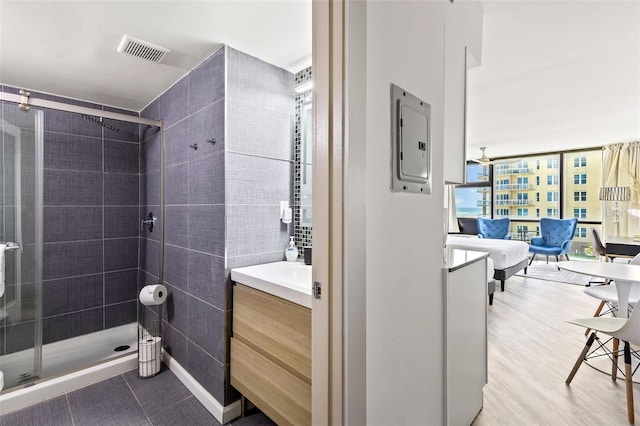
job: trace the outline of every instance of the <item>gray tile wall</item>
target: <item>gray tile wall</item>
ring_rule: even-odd
[[[43,288],[44,344],[115,326],[136,321],[139,221],[139,125],[106,120],[117,128],[117,132],[88,121],[79,114],[44,109],[44,211]],[[0,339],[0,354],[25,348],[33,344],[33,316],[26,315],[22,318],[11,318],[12,325],[2,329],[6,339]],[[134,115],[135,113],[55,96],[33,93],[33,97]],[[16,105],[3,105],[3,116],[10,121],[22,120]],[[25,258],[33,249],[33,234],[25,233]],[[34,284],[23,284],[23,294],[31,289]],[[33,278],[23,273],[23,282]],[[17,89],[4,86],[4,90],[12,92]],[[20,336],[16,339],[11,338],[10,333]]]
[[[224,46],[147,107],[141,115],[145,117],[161,117],[165,119],[165,247],[164,280],[170,294],[163,315],[163,337],[165,349],[221,403],[228,404],[238,396],[228,385],[228,319],[230,315],[230,284],[227,280],[228,270],[232,267],[282,260],[291,230],[279,221],[279,200],[292,201],[293,151],[293,74],[230,48]],[[156,206],[147,194],[147,176],[154,173],[159,162],[152,136],[143,137],[141,152],[141,199],[146,208]],[[158,255],[157,238],[144,232],[141,246],[141,284],[158,278],[152,261]],[[155,318],[154,312],[145,311],[149,318]]]
[[[294,74],[236,50],[228,48],[227,80],[228,90],[226,194],[227,209],[226,214],[226,230],[227,268],[284,260],[284,251],[289,241],[289,235],[293,235],[293,224],[285,225],[280,220],[279,201],[288,201],[293,208],[292,188],[293,166]]]
[[[168,352],[222,404],[225,400],[224,354],[222,349],[225,341],[224,271],[225,237],[225,49],[221,48],[153,102],[140,114],[144,117],[165,119],[165,240],[164,283],[170,291],[163,315],[163,345]],[[159,168],[159,140],[156,135],[145,135],[141,146],[141,207],[144,213],[152,208],[155,215],[160,218],[154,185]],[[141,239],[141,285],[157,281],[158,234],[145,231]],[[153,319],[156,313],[146,310],[144,315]],[[197,149],[190,147],[197,144]]]

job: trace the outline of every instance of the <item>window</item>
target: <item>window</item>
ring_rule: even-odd
[[[550,169],[557,169],[559,165],[559,161],[558,158],[551,158],[547,159],[547,168]]]
[[[558,217],[558,209],[556,208],[547,208],[547,217]]]
[[[547,185],[558,185],[558,175],[548,175],[547,178]]]
[[[585,208],[575,208],[573,209],[574,215],[574,217],[580,219],[586,219],[587,217],[587,209]]]
[[[540,209],[538,208],[536,208],[536,217],[540,217]]]
[[[539,170],[540,168],[540,160],[536,160],[536,170]]]
[[[574,236],[580,238],[586,238],[587,236],[587,228],[581,227],[577,227],[575,232]]]
[[[508,190],[510,181],[509,178],[504,178],[496,181],[496,189],[499,190]]]
[[[499,216],[509,216],[509,209],[498,208],[500,209],[496,209],[496,215]]]
[[[528,200],[528,193],[517,193],[517,199],[520,200]]]
[[[552,202],[550,201],[554,201],[557,202],[559,199],[559,193],[556,191],[549,191],[551,192],[547,192],[547,201]]]
[[[573,177],[574,184],[578,185],[581,184],[583,185],[587,183],[587,174],[574,174],[574,179]]]
[[[526,208],[518,208],[517,211],[517,216],[521,217],[525,217],[528,216],[528,209]]]
[[[574,167],[586,167],[587,161],[587,157],[585,156],[581,156],[579,157],[574,157]]]
[[[536,185],[538,185],[539,187],[540,183],[540,176],[536,176]]]
[[[517,180],[517,189],[528,189],[529,185],[528,177],[518,177]]]
[[[463,185],[456,185],[455,191],[456,209],[456,215],[459,217],[491,217],[491,177],[489,171],[491,166],[484,166],[474,163],[468,163],[466,172],[467,174],[467,184]]]
[[[579,202],[586,202],[587,200],[587,192],[585,191],[574,191],[574,201]]]
[[[501,164],[494,166],[494,173],[497,175],[502,175],[509,174],[511,169],[509,164]]]
[[[540,200],[540,194],[538,191],[536,194],[536,202],[539,202]]]

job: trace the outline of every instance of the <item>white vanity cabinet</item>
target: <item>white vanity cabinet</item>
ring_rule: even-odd
[[[487,381],[487,263],[488,253],[463,250],[451,250],[446,253],[446,264],[443,270],[445,326],[445,341],[444,350],[445,370],[444,392],[445,398],[444,425],[470,425],[483,406],[483,388]]]
[[[277,262],[231,270],[231,279],[236,282],[233,288],[233,302],[230,348],[230,383],[277,424],[302,426],[311,424],[311,267],[298,262]]]

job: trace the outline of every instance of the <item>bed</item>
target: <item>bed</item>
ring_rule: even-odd
[[[493,277],[501,282],[501,291],[504,291],[506,280],[518,272],[524,269],[525,275],[528,264],[528,257],[529,247],[527,243],[520,241],[478,238],[473,236],[454,235],[450,234],[447,239],[447,247],[458,249],[488,252],[490,257],[493,261],[494,272]]]

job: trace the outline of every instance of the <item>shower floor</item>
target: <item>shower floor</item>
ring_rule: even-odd
[[[43,345],[42,368],[41,378],[45,379],[79,369],[121,355],[137,351],[137,323],[129,324],[61,341]],[[8,389],[28,380],[24,375],[32,374],[34,366],[34,349],[29,349],[0,357],[0,369],[4,374],[4,390]],[[128,350],[116,352],[115,347],[130,345]]]

